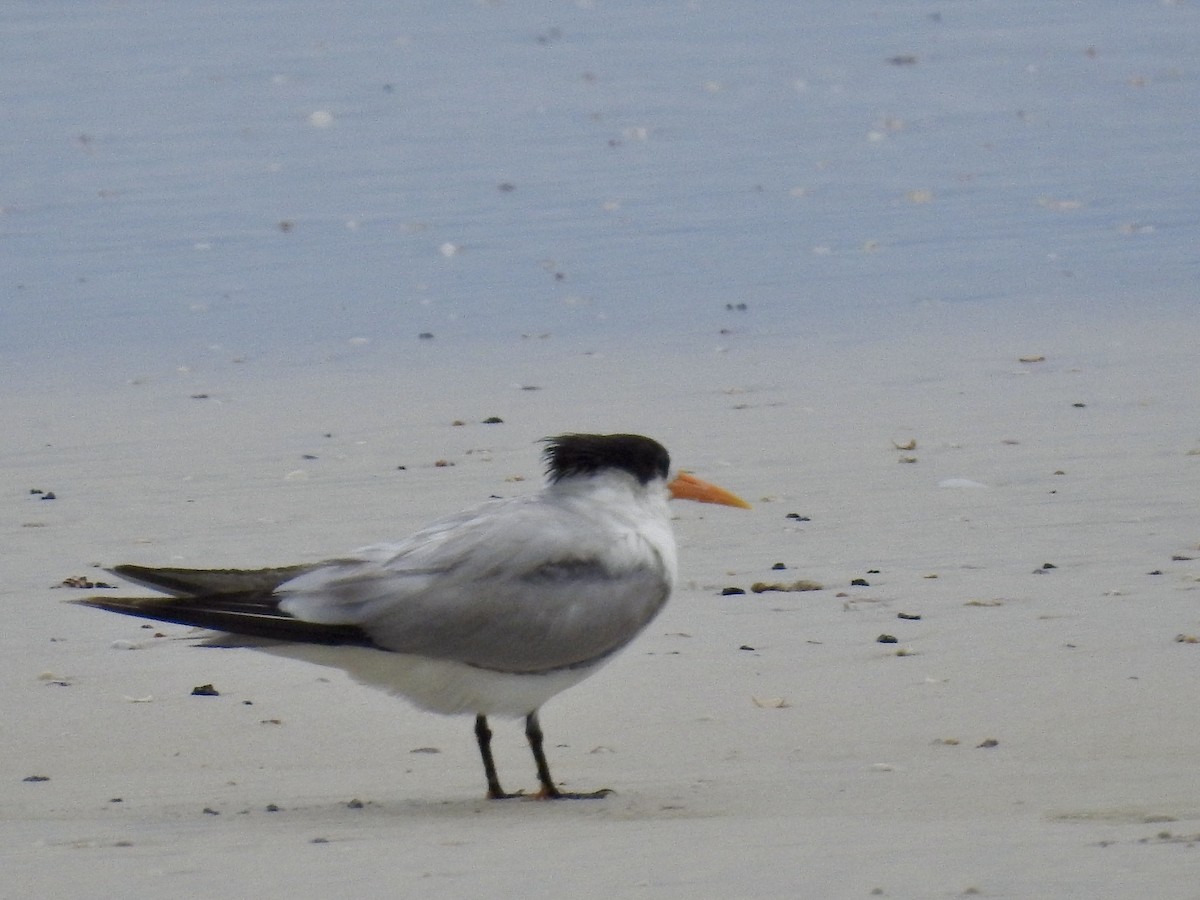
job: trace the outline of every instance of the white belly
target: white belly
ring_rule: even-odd
[[[363,647],[281,643],[256,647],[259,651],[343,670],[360,683],[405,697],[424,709],[445,714],[478,714],[515,717],[523,717],[535,711],[556,694],[578,683],[599,669],[606,659],[591,666],[556,670],[543,674],[512,674],[483,669],[457,662],[382,651]]]

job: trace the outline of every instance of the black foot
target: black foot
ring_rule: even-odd
[[[544,788],[532,795],[530,799],[545,800],[582,800],[603,799],[615,793],[612,789],[602,789],[592,792],[563,792],[554,787],[551,791]]]
[[[489,789],[487,796],[487,800],[501,800],[524,799],[529,799],[529,796],[522,791],[512,793],[501,791],[494,791]]]
[[[554,788],[551,792],[543,788],[532,794],[521,791],[513,793],[501,791],[497,793],[489,791],[486,799],[493,800],[507,800],[516,799],[540,801],[545,800],[581,800],[602,799],[616,792],[610,789],[601,789],[594,792],[566,792]]]

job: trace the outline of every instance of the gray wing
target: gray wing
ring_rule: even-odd
[[[281,610],[304,621],[359,628],[377,647],[510,672],[538,672],[591,663],[626,645],[658,613],[670,594],[674,573],[660,551],[638,529],[600,517],[589,517],[536,497],[494,502],[431,526],[400,545],[368,547],[349,558],[331,561],[281,584],[276,594]]]

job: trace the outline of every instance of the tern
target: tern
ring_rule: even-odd
[[[407,698],[424,709],[445,714],[472,714],[490,798],[576,799],[606,796],[610,790],[580,793],[562,791],[551,778],[537,712],[547,700],[597,671],[641,632],[666,604],[676,580],[677,553],[667,501],[674,498],[746,508],[750,505],[732,493],[683,471],[670,479],[670,458],[664,446],[647,437],[630,434],[566,434],[544,440],[548,484],[536,494],[493,500],[435,522],[401,542],[376,544],[324,562],[255,570],[159,568],[121,564],[110,571],[124,579],[159,590],[168,596],[127,598],[91,597],[71,602],[138,617],[214,630],[209,645],[247,647],[341,669],[360,682]],[[503,791],[492,756],[489,716],[523,718],[540,786],[535,795]]]

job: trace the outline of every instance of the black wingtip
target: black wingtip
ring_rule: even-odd
[[[228,594],[194,597],[154,597],[132,598],[98,596],[72,599],[67,602],[149,620],[275,641],[338,645],[375,646],[365,631],[356,626],[307,622],[279,611],[276,599],[256,592],[241,595]]]
[[[265,595],[272,593],[280,584],[311,569],[313,565],[297,565],[249,570],[235,569],[196,569],[165,567],[150,567],[133,564],[122,564],[109,569],[111,573],[126,580],[167,593],[178,598],[223,594],[242,594],[259,592]]]

